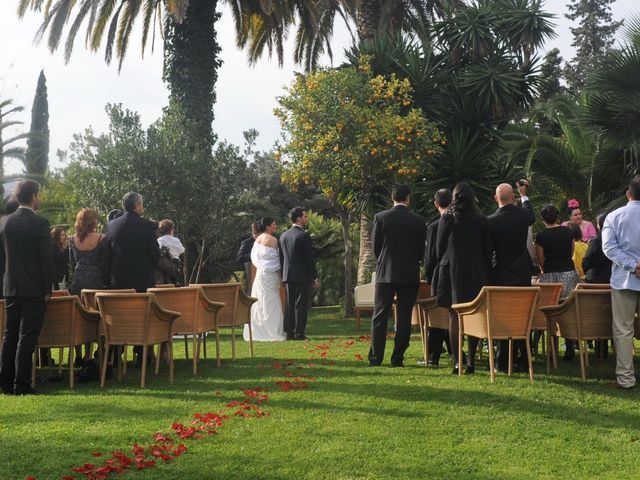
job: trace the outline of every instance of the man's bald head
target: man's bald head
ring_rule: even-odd
[[[506,183],[501,183],[496,189],[496,193],[495,198],[500,208],[509,204],[514,204],[514,192],[512,186]]]

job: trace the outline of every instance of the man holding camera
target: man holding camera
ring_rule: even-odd
[[[491,276],[491,285],[498,286],[531,286],[532,265],[527,246],[527,242],[529,226],[535,222],[535,215],[526,193],[529,184],[527,180],[521,178],[516,184],[522,203],[522,207],[516,206],[513,187],[506,183],[500,184],[496,189],[495,199],[499,208],[494,214],[488,217],[489,227],[494,252]],[[508,372],[508,340],[498,342],[498,370]],[[516,371],[527,371],[525,341],[516,341],[515,344],[518,354],[516,362]]]

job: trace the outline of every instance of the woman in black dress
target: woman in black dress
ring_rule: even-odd
[[[438,260],[438,273],[437,302],[438,306],[449,308],[449,330],[450,340],[456,363],[452,373],[457,374],[460,367],[460,352],[458,352],[458,340],[459,326],[457,313],[449,307],[453,304],[467,302],[474,300],[484,285],[488,285],[492,254],[491,241],[487,218],[477,212],[475,195],[469,183],[463,182],[455,186],[453,193],[453,201],[447,212],[441,216],[438,227],[436,252]],[[475,356],[479,338],[469,336],[469,354],[467,358],[466,374],[475,373]]]
[[[108,284],[107,252],[103,240],[104,236],[96,232],[98,224],[98,213],[95,209],[82,208],[77,215],[75,225],[76,234],[69,239],[69,258],[73,273],[73,278],[69,290],[72,295],[80,295],[82,289],[104,289]],[[82,363],[80,352],[76,351],[76,357],[78,364]],[[86,353],[88,358],[90,354],[88,347]]]
[[[61,227],[56,227],[51,230],[51,244],[54,268],[53,289],[58,291],[60,288],[60,283],[64,281],[68,285],[69,271],[69,252],[66,231]]]

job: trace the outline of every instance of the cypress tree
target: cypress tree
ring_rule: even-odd
[[[48,122],[49,118],[46,79],[43,71],[41,71],[39,76],[31,113],[31,125],[29,137],[27,141],[27,149],[25,163],[26,173],[33,174],[44,175],[48,167],[49,151],[49,131]]]

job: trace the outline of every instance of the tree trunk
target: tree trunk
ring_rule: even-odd
[[[347,211],[342,208],[338,208],[338,212],[342,228],[344,247],[345,247],[344,264],[344,307],[345,317],[353,316],[353,246],[350,235],[351,215]]]
[[[357,284],[361,285],[370,281],[371,275],[375,268],[376,261],[373,252],[371,240],[371,221],[364,211],[360,216],[360,242],[359,257],[357,277]]]
[[[216,39],[215,23],[221,15],[216,10],[217,0],[190,0],[184,20],[178,24],[173,18],[168,18],[164,46],[164,66],[163,79],[167,83],[170,92],[169,101],[170,106],[177,109],[187,120],[192,131],[193,147],[201,148],[210,154],[215,140],[212,130],[213,115],[213,106],[216,100],[215,85],[217,78],[217,71],[221,64],[219,57],[220,49]]]
[[[358,38],[360,42],[369,41],[373,39],[377,30],[380,16],[380,0],[360,0],[357,5],[356,20],[356,27]]]

